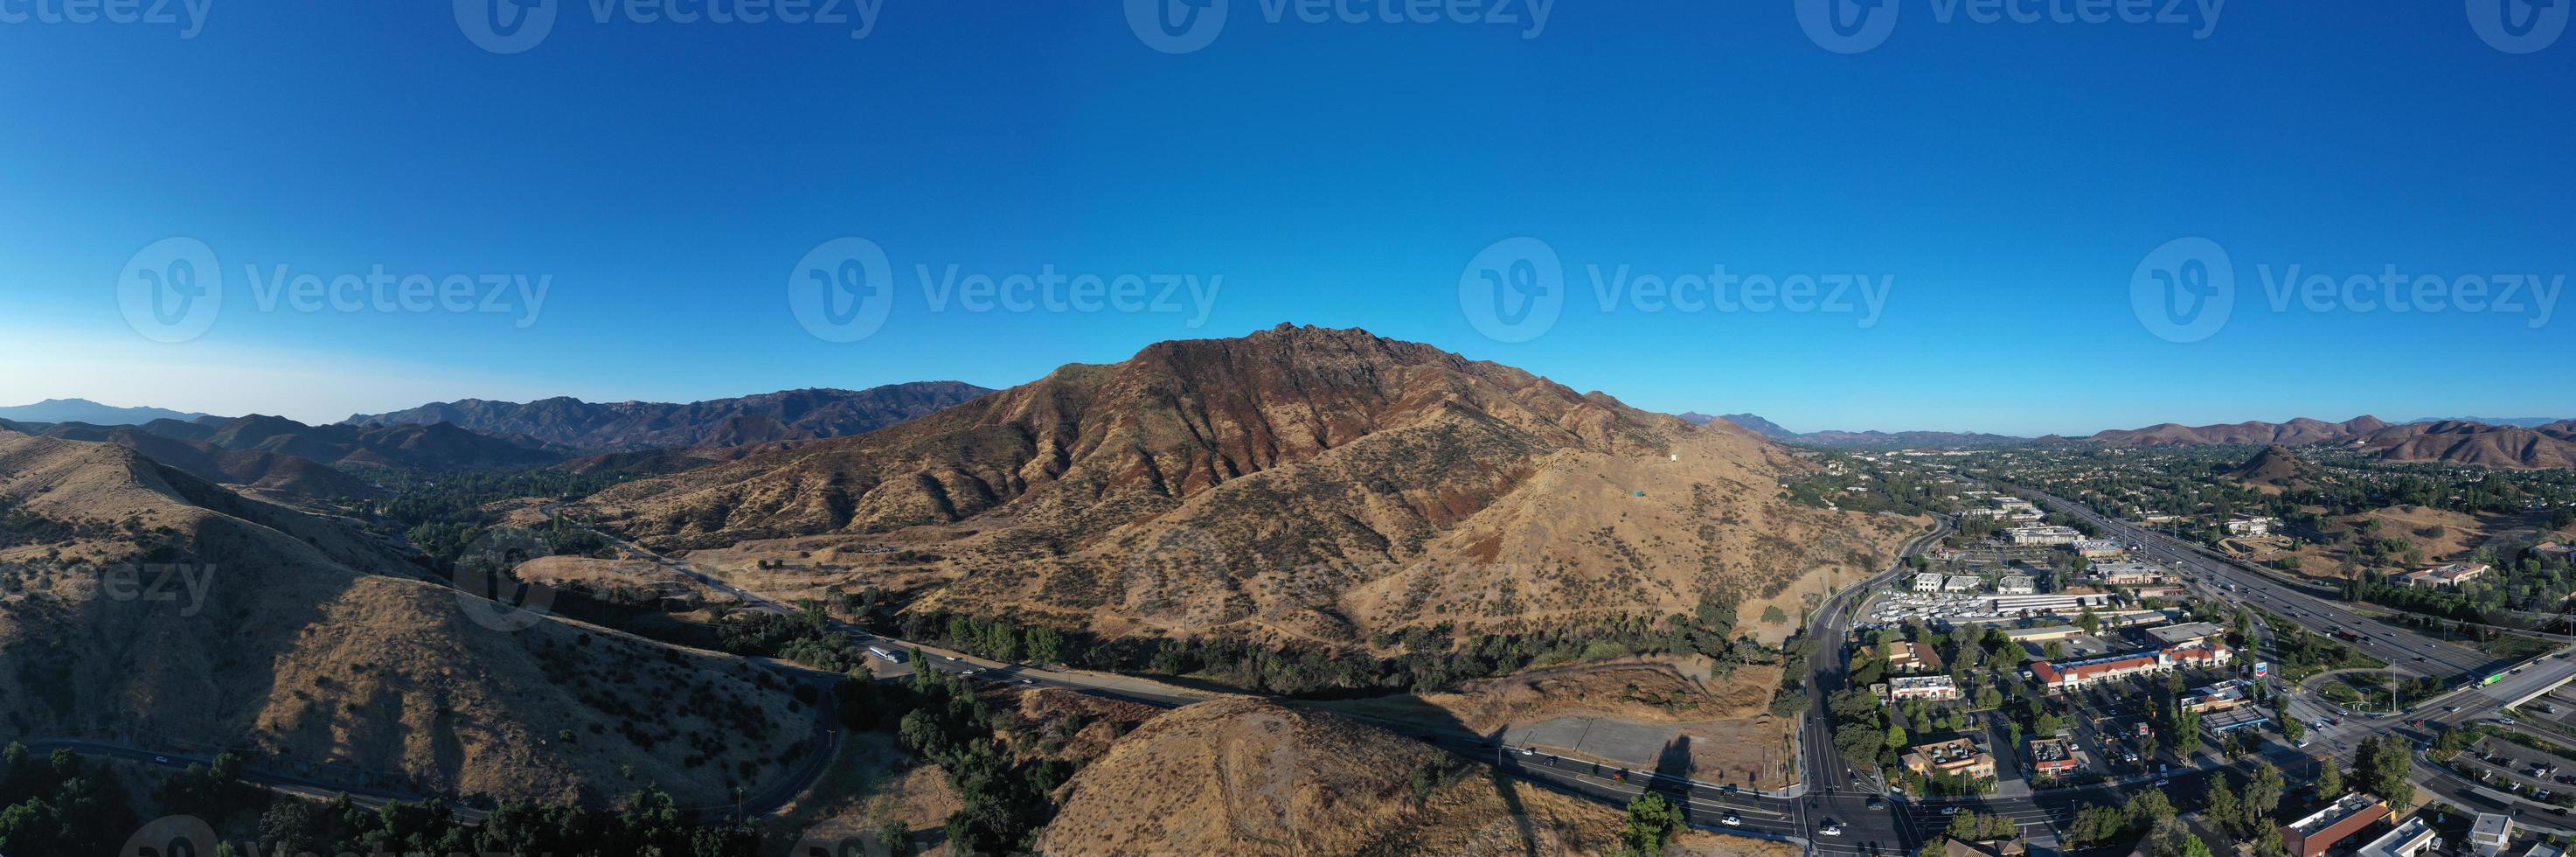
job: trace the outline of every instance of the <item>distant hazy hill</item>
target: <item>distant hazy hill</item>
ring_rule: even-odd
[[[2091,440],[2115,446],[2238,445],[2296,446],[2310,444],[2335,444],[2374,452],[2391,461],[2434,462],[2526,469],[2576,467],[2576,419],[2532,427],[2502,426],[2470,421],[2423,422],[2393,425],[2366,415],[2340,424],[2302,418],[2283,423],[2253,422],[2194,427],[2166,424],[2137,430],[2107,431],[2094,435]]]
[[[1804,433],[1792,432],[1760,416],[1747,413],[1723,415],[1723,419],[1770,438],[1810,446],[1850,448],[1955,447],[2011,445],[2031,442],[2029,438],[1981,433],[1928,431],[1908,431],[1892,432],[1870,431],[1855,432],[1830,430]],[[1688,412],[1677,416],[1685,421],[1704,425],[1721,418],[1695,412]]]
[[[357,499],[376,495],[378,491],[361,479],[310,459],[260,450],[229,450],[204,441],[182,438],[200,435],[193,424],[174,421],[156,421],[150,426],[103,426],[84,423],[31,424],[0,420],[0,428],[32,435],[69,440],[114,443],[201,479],[267,497],[283,499]]]
[[[2280,488],[2310,488],[2332,481],[2329,477],[2284,446],[2270,445],[2230,473],[2235,478],[2250,484]]]
[[[2462,417],[2444,417],[2422,418],[2409,421],[2408,425],[2453,422],[2472,422],[2493,426],[2535,428],[2572,420],[2562,417],[2532,417],[2502,418],[2466,416]]]
[[[2387,428],[2391,425],[2372,416],[2364,416],[2340,423],[2331,423],[2303,417],[2278,424],[2258,421],[2190,427],[2169,423],[2133,430],[2114,430],[2097,433],[2091,439],[2113,446],[2244,445],[2296,445],[2344,441]]]
[[[988,389],[959,381],[901,383],[862,390],[808,389],[682,404],[646,402],[591,403],[564,397],[521,403],[469,399],[374,415],[353,415],[342,424],[366,426],[424,425],[444,422],[477,432],[502,436],[519,436],[581,452],[622,452],[664,447],[729,446],[860,434],[920,417],[989,393]]]
[[[185,421],[208,417],[204,414],[179,412],[155,407],[115,407],[84,399],[49,399],[30,405],[0,407],[0,419],[26,423],[52,423],[75,422],[102,426],[139,425],[161,419]]]
[[[2412,424],[2385,429],[2357,441],[2364,448],[2378,451],[2382,458],[2404,461],[2428,461],[2512,468],[2576,468],[2576,419],[2533,427],[2497,426],[2461,421]]]
[[[310,426],[280,417],[254,415],[219,423],[176,423],[161,421],[145,425],[145,430],[230,450],[254,450],[292,456],[335,465],[438,471],[542,466],[559,462],[566,457],[525,442],[493,437],[448,424],[376,426]]]
[[[782,782],[799,755],[816,751],[814,717],[770,671],[739,658],[655,644],[555,618],[498,612],[504,608],[410,576],[417,568],[380,541],[328,519],[245,498],[119,446],[0,433],[0,607],[0,729],[19,734],[81,735],[103,742],[240,748],[250,755],[370,772],[382,783],[427,794],[607,803],[648,784],[670,790],[682,806],[730,805],[737,785],[758,791]],[[93,564],[174,564],[186,577],[161,582],[162,565],[146,566],[147,597],[115,596]]]
[[[895,538],[943,557],[914,608],[1000,613],[1112,635],[1235,632],[1261,638],[1360,644],[1382,630],[1442,622],[1467,630],[1691,611],[1704,591],[1758,594],[1813,570],[1874,566],[1913,524],[1900,519],[1818,510],[1778,498],[1778,479],[1808,467],[1771,442],[1734,426],[1697,427],[1518,370],[1364,332],[1285,326],[1240,338],[1155,343],[1121,364],[1067,364],[1042,379],[866,435],[817,441],[612,488],[587,500],[583,513],[660,547],[704,548],[791,537],[817,548]]]

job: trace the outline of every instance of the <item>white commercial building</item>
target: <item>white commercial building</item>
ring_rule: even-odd
[[[2010,542],[2017,545],[2039,545],[2046,546],[2069,545],[2085,538],[2081,532],[2071,527],[2063,526],[2024,526],[2005,529],[2005,535]]]
[[[2513,826],[2511,816],[2491,813],[2479,813],[2468,836],[2471,849],[2482,857],[2495,857],[2508,846]]]
[[[2439,850],[2441,843],[2438,832],[2421,816],[2417,816],[2358,849],[2355,857],[2414,857],[2425,850]]]
[[[1890,678],[1888,682],[1888,696],[1892,701],[1919,698],[1941,700],[1959,699],[1959,692],[1950,676],[1944,675],[1928,676],[1900,676]]]

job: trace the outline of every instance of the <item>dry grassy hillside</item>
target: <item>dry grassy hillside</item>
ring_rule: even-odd
[[[1701,428],[1509,368],[1359,331],[1283,327],[1239,339],[1159,343],[1120,365],[1064,367],[1044,379],[876,433],[811,444],[608,490],[579,510],[661,548],[763,547],[804,554],[820,549],[898,546],[940,557],[893,580],[870,579],[865,565],[813,583],[896,584],[923,591],[923,606],[1001,613],[1104,633],[1237,631],[1272,639],[1348,643],[1409,624],[1445,622],[1510,629],[1582,618],[1688,612],[1707,591],[1757,598],[1811,572],[1883,563],[1913,523],[1802,507],[1775,499],[1778,478],[1803,466],[1766,440],[1730,425]]]
[[[1610,849],[1623,817],[1613,810],[1511,781],[1399,736],[1328,715],[1295,711],[1260,702],[1237,700],[1193,705],[1145,722],[1064,786],[1062,810],[1039,838],[1038,851],[1047,855],[1188,854],[1509,854],[1542,855],[1598,854]]]
[[[692,807],[729,802],[734,784],[769,787],[813,731],[814,712],[797,710],[780,679],[739,659],[664,647],[569,622],[544,619],[518,630],[488,603],[401,575],[411,567],[388,549],[328,521],[248,500],[115,446],[0,434],[0,732],[80,735],[100,742],[154,748],[244,748],[304,764],[298,773],[338,784],[370,771],[372,783],[417,791],[604,802],[657,783]],[[138,560],[186,568],[162,587],[152,566],[132,588],[90,567]]]

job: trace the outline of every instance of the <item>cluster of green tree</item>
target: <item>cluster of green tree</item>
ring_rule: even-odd
[[[2288,791],[2284,773],[2268,761],[2258,761],[2245,782],[2231,784],[2231,778],[2222,774],[2212,786],[2206,798],[2203,817],[2229,836],[2240,841],[2252,839],[2258,857],[2280,857],[2287,852],[2280,839],[2273,815]]]
[[[2295,624],[2280,621],[2266,612],[2267,624],[2272,629],[2275,652],[2274,669],[2287,681],[2298,681],[2322,671],[2357,668],[2379,668],[2387,666],[2385,662],[2360,653],[2352,647],[2324,635],[2312,633]]]
[[[2089,804],[2079,810],[2064,836],[2068,844],[2080,847],[2107,845],[2136,832],[2148,831],[2176,820],[2177,812],[2169,797],[2159,789],[2151,787],[2134,793],[2119,807],[2100,804]]]
[[[1951,494],[1952,486],[1939,483],[1940,474],[1902,465],[1866,461],[1850,455],[1826,454],[1826,461],[1840,466],[1785,478],[1780,485],[1783,499],[1816,508],[1834,508],[1867,513],[1888,512],[1905,515],[1920,515],[1956,512],[1960,504]]]
[[[1021,763],[995,738],[997,725],[986,704],[967,687],[965,678],[932,670],[917,670],[895,706],[905,710],[898,722],[897,734],[904,747],[939,766],[964,804],[946,822],[950,847],[959,853],[1019,853],[1031,850],[1037,831],[1052,818],[1056,809],[1049,794],[1074,774],[1075,765],[1058,759]]]
[[[837,630],[818,601],[801,602],[795,615],[783,615],[759,611],[739,611],[718,617],[720,644],[724,650],[735,654],[781,658],[835,672],[846,672],[863,667],[866,653],[852,642],[848,635]]]
[[[387,492],[384,497],[360,501],[349,511],[370,530],[387,535],[400,535],[425,555],[435,571],[446,572],[464,551],[483,539],[498,518],[485,507],[497,501],[521,498],[577,499],[625,480],[620,477],[574,474],[541,468],[525,470],[443,474],[431,480],[404,475],[382,480],[378,486]],[[557,519],[543,529],[544,540],[559,555],[593,555],[607,550],[606,541]]]
[[[2009,816],[1984,814],[1975,812],[1961,812],[1954,816],[1942,835],[1949,839],[1965,842],[1976,842],[1994,840],[2010,840],[2018,837],[2020,833],[2019,825]]]
[[[2404,739],[2394,735],[2365,737],[2358,746],[2349,779],[2352,785],[2395,806],[2407,806],[2415,793],[2409,780],[2411,745]]]
[[[103,766],[88,765],[68,750],[58,750],[44,758],[32,758],[25,746],[13,743],[0,752],[0,854],[113,854],[137,828],[137,819],[118,776]]]
[[[1859,768],[1878,766],[1893,768],[1897,761],[1898,750],[1908,744],[1907,732],[1889,720],[1875,696],[1864,687],[1848,687],[1829,696],[1827,708],[1836,726],[1833,744],[1848,766]]]
[[[2361,571],[2348,577],[2345,587],[2347,599],[2367,601],[2409,612],[2461,621],[2510,627],[2533,627],[2558,612],[2571,594],[2576,594],[2576,570],[2566,558],[2529,552],[2526,546],[2517,545],[2504,550],[2482,547],[2470,561],[2490,564],[2496,571],[2454,587],[2412,587],[2395,575]]]
[[[561,857],[627,857],[646,853],[677,857],[753,857],[761,838],[757,826],[740,822],[712,825],[696,823],[663,791],[648,789],[633,793],[622,810],[599,810],[564,804],[502,804],[479,825],[464,825],[443,805],[430,802],[392,802],[370,811],[341,796],[322,804],[294,799],[277,800],[258,821],[260,854],[549,854]]]
[[[1685,820],[1681,808],[1661,793],[1649,790],[1641,793],[1628,804],[1626,825],[1622,828],[1617,848],[1609,853],[1610,857],[1659,857],[1667,852],[1667,847],[1684,826]]]

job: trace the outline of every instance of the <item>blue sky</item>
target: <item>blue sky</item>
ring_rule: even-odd
[[[0,22],[0,284],[0,402],[59,396],[317,420],[461,397],[691,400],[776,390],[949,378],[1006,387],[1068,362],[1113,362],[1158,339],[1235,336],[1283,321],[1364,328],[1526,368],[1654,410],[1760,413],[1792,428],[1968,429],[2031,433],[2294,416],[2576,416],[2569,326],[2527,289],[2519,312],[2273,305],[2265,270],[2433,277],[2437,296],[2470,293],[2470,277],[2574,274],[2576,37],[2519,55],[2483,40],[2459,4],[2226,4],[2203,39],[2190,24],[1977,23],[1946,0],[1901,0],[1885,43],[1853,55],[1824,50],[1785,3],[1553,3],[1543,28],[1514,0],[1518,24],[1271,21],[1262,0],[1236,0],[1204,49],[1167,54],[1142,39],[1116,3],[885,2],[867,23],[658,24],[565,2],[541,42],[512,55],[482,49],[445,3],[213,3],[191,38],[181,24]],[[1772,279],[1857,277],[1886,288],[1876,313],[1601,305],[1591,271],[1666,276],[1726,271]],[[534,313],[376,307],[303,311],[267,287],[282,265],[292,275],[517,276],[547,288]],[[2172,342],[2132,309],[2132,276],[2161,244],[2204,236],[2226,251],[2238,298],[2226,324],[2204,340]],[[959,275],[1195,276],[1214,296],[1125,310],[973,309],[933,292],[952,265]],[[790,280],[817,246],[850,236],[883,248],[892,295],[881,327],[851,343],[813,336],[790,309]],[[224,302],[208,328],[177,343],[147,339],[119,302],[145,248],[176,236],[210,250]],[[1533,336],[1480,333],[1459,284],[1488,245],[1533,237],[1562,267],[1563,310]]]

